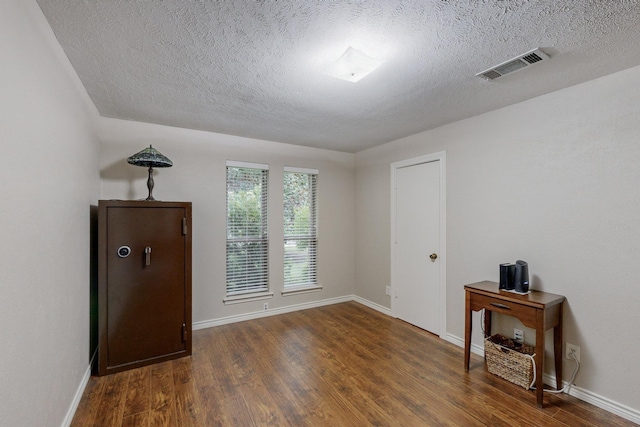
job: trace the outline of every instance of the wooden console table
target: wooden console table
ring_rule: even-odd
[[[535,329],[536,333],[535,367],[536,383],[536,397],[538,406],[542,407],[543,401],[544,338],[546,329],[554,328],[554,351],[556,382],[557,389],[562,389],[562,333],[564,296],[537,291],[531,291],[527,296],[500,290],[497,282],[484,281],[464,286],[466,303],[465,314],[465,371],[469,370],[472,325],[472,312],[484,309],[490,312],[484,316],[484,330],[487,335],[491,336],[491,311],[515,317],[519,319],[525,326]]]

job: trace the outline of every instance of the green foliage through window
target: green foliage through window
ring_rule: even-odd
[[[284,286],[317,285],[317,241],[316,224],[317,220],[316,187],[317,175],[308,173],[284,172]]]
[[[268,247],[267,224],[267,186],[268,170],[243,167],[233,167],[227,166],[227,252],[226,260],[227,276],[227,295],[265,291],[268,290]]]

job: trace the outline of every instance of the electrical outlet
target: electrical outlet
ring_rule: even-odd
[[[523,343],[524,341],[524,331],[519,329],[514,328],[514,340],[518,342]]]
[[[269,306],[268,308],[268,303],[263,303],[263,308],[265,311],[268,310]]]
[[[389,295],[390,297],[391,293],[391,288],[390,286],[386,286],[386,295]]]
[[[579,364],[580,362],[580,347],[576,345],[567,342],[566,345],[566,358],[569,359],[573,360],[574,359],[570,356],[572,352],[574,354]]]

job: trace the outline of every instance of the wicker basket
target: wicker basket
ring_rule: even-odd
[[[529,389],[533,380],[533,365],[534,347],[525,344],[521,345],[516,349],[507,347],[513,347],[513,341],[497,334],[485,339],[484,343],[485,357],[489,372],[527,389]]]

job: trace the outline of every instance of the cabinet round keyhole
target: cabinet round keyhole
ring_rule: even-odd
[[[117,253],[119,257],[124,258],[130,255],[131,251],[130,247],[126,246],[122,246],[118,248]]]

